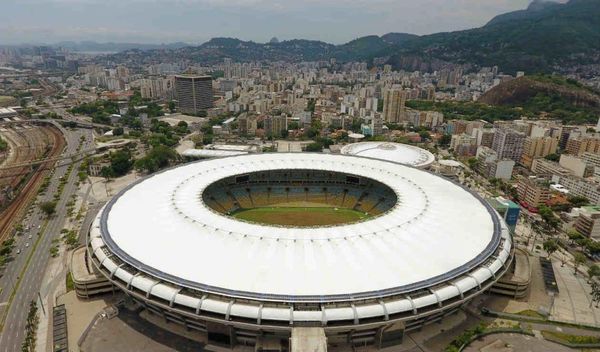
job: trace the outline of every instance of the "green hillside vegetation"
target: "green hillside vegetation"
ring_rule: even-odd
[[[440,69],[451,63],[477,67],[498,65],[503,72],[512,73],[523,70],[528,73],[543,72],[553,72],[563,66],[600,63],[600,0],[572,0],[565,4],[552,4],[536,1],[527,9],[497,16],[486,25],[480,28],[421,36],[402,33],[389,33],[382,36],[371,35],[356,39],[340,46],[314,40],[290,40],[265,44],[231,38],[215,38],[199,46],[190,46],[169,50],[129,50],[113,55],[114,60],[137,60],[148,63],[169,57],[173,59],[185,59],[207,64],[221,62],[225,57],[241,62],[269,60],[294,62],[328,60],[335,57],[339,62],[358,61],[373,62],[377,57],[399,69],[430,71]]]
[[[572,62],[582,64],[597,61],[600,50],[600,0],[571,0],[567,5],[549,6],[539,10],[526,12],[519,16],[497,21],[492,20],[488,25],[476,29],[423,36],[406,44],[390,61],[397,66],[407,66],[402,57],[413,56],[431,62],[438,60],[457,63],[468,63],[484,66],[499,65],[504,72],[514,72],[518,70],[524,70],[528,72],[543,72],[552,71],[552,65]]]
[[[428,111],[438,111],[444,113],[445,119],[485,120],[489,122],[500,120],[514,120],[523,117],[534,119],[540,118],[561,120],[565,124],[577,124],[596,123],[600,114],[600,94],[589,87],[583,85],[576,81],[555,75],[534,75],[513,80],[500,84],[483,95],[477,102],[464,101],[446,101],[440,102],[413,100],[406,103],[407,107],[417,110]]]
[[[596,123],[600,114],[600,94],[591,88],[583,85],[579,82],[556,75],[533,75],[509,81],[501,84],[488,91],[479,99],[479,103],[491,105],[499,109],[515,108],[521,110],[524,116],[536,118],[537,117],[560,120],[566,124],[573,124]]]
[[[485,120],[489,122],[500,120],[512,120],[519,119],[525,113],[519,109],[511,107],[499,106],[498,107],[476,102],[449,101],[439,102],[416,100],[411,100],[406,103],[407,107],[417,110],[428,111],[436,111],[444,113],[444,119]]]

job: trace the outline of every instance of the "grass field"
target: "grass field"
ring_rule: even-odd
[[[329,225],[335,225],[359,221],[370,217],[371,216],[351,209],[325,207],[261,207],[263,208],[243,209],[231,214],[235,218],[257,223],[278,225],[302,227]]]

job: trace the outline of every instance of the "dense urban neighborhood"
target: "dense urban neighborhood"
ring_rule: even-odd
[[[535,1],[525,10],[499,15],[482,28],[421,36],[398,33],[363,37],[340,45],[308,40],[273,40],[264,43],[217,37],[203,44],[143,45],[87,42],[46,45],[0,45],[0,351],[351,351],[559,351],[600,349],[600,6],[593,0],[572,0],[564,4]],[[509,37],[505,32],[510,28],[523,36]]]

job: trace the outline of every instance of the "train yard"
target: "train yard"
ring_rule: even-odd
[[[62,152],[66,144],[61,132],[55,127],[51,125],[33,125],[23,124],[10,127],[1,127],[0,132],[1,137],[8,142],[9,148],[0,164],[0,242],[6,240],[10,235],[19,219],[22,218],[28,206],[34,199],[43,181],[50,171],[49,166],[44,163],[55,163],[50,160],[46,162],[31,166],[25,164],[42,159],[50,159],[58,157]]]

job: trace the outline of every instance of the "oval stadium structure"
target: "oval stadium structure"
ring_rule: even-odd
[[[257,345],[270,341],[286,345],[295,328],[317,327],[323,331],[329,344],[348,343],[355,345],[372,344],[382,347],[400,342],[405,331],[442,319],[488,288],[505,273],[512,259],[512,240],[505,223],[483,199],[459,185],[431,173],[398,163],[362,157],[305,153],[277,153],[236,156],[191,163],[155,174],[135,182],[107,203],[91,226],[87,247],[89,256],[96,267],[110,282],[148,310],[163,317],[167,321],[207,333],[209,341],[231,346],[238,344]],[[295,215],[269,213],[291,208],[298,210]],[[247,218],[237,217],[245,211],[261,209]]]
[[[367,157],[395,162],[411,166],[422,169],[426,169],[430,167],[435,160],[435,156],[430,152],[424,149],[415,146],[399,143],[375,141],[363,142],[348,144],[341,149],[341,154]]]

